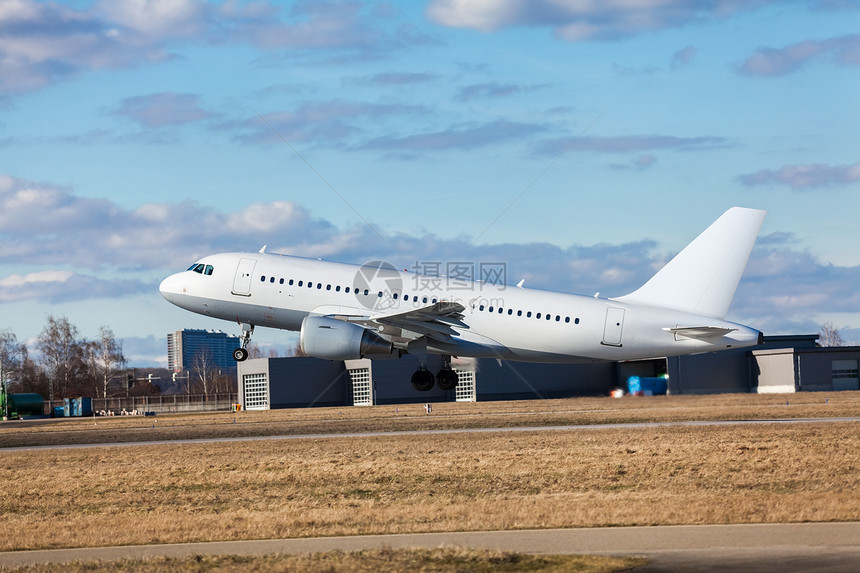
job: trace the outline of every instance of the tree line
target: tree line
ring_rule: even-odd
[[[86,396],[96,398],[166,394],[201,394],[237,392],[235,370],[221,371],[205,348],[184,371],[174,373],[164,368],[129,368],[123,352],[122,343],[108,326],[101,326],[95,340],[81,339],[77,328],[66,318],[49,316],[46,325],[31,348],[20,342],[10,329],[0,330],[0,387],[8,383],[9,393],[36,393],[49,400]],[[253,355],[260,355],[259,349],[251,348]]]
[[[27,345],[18,341],[11,329],[0,330],[0,364],[2,381],[8,384],[9,393],[28,392],[37,393],[49,400],[78,396],[105,397],[122,394],[126,395],[129,389],[126,371],[126,360],[123,354],[121,341],[117,340],[112,330],[106,326],[100,327],[98,338],[89,340],[80,337],[77,329],[66,317],[48,316],[47,323],[35,342],[35,357]]]

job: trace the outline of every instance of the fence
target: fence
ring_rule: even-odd
[[[151,396],[92,398],[92,409],[94,414],[111,413],[115,415],[136,412],[141,415],[145,412],[167,413],[182,412],[199,412],[224,410],[229,411],[234,403],[238,403],[238,393],[212,393],[210,394],[175,394]],[[63,400],[45,400],[45,414],[50,414],[54,407],[65,405]]]

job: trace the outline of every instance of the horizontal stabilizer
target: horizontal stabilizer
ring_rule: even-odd
[[[676,338],[681,337],[699,339],[703,339],[719,337],[734,331],[738,329],[733,328],[709,326],[699,326],[695,327],[683,327],[665,328],[662,330],[675,334]]]

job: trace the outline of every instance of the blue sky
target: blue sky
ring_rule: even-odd
[[[10,328],[22,342],[36,338],[50,315],[68,317],[84,337],[95,338],[100,325],[111,326],[135,365],[166,363],[166,333],[181,328],[237,328],[172,308],[156,291],[160,279],[213,252],[260,249],[348,262],[384,259],[401,268],[437,261],[504,261],[512,284],[524,277],[529,286],[613,297],[633,290],[729,206],[767,208],[769,214],[729,317],[772,334],[817,332],[823,322],[832,321],[850,342],[860,342],[860,33],[860,4],[849,1],[695,1],[431,0],[419,2],[316,2],[145,0],[47,2],[0,0],[0,329]],[[290,333],[260,329],[254,342],[283,349],[296,341]]]

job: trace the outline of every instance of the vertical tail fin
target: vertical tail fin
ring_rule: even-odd
[[[728,310],[767,211],[735,207],[725,212],[722,216],[695,239],[641,287],[634,292],[616,299],[620,301],[672,309],[715,318],[724,318]]]

